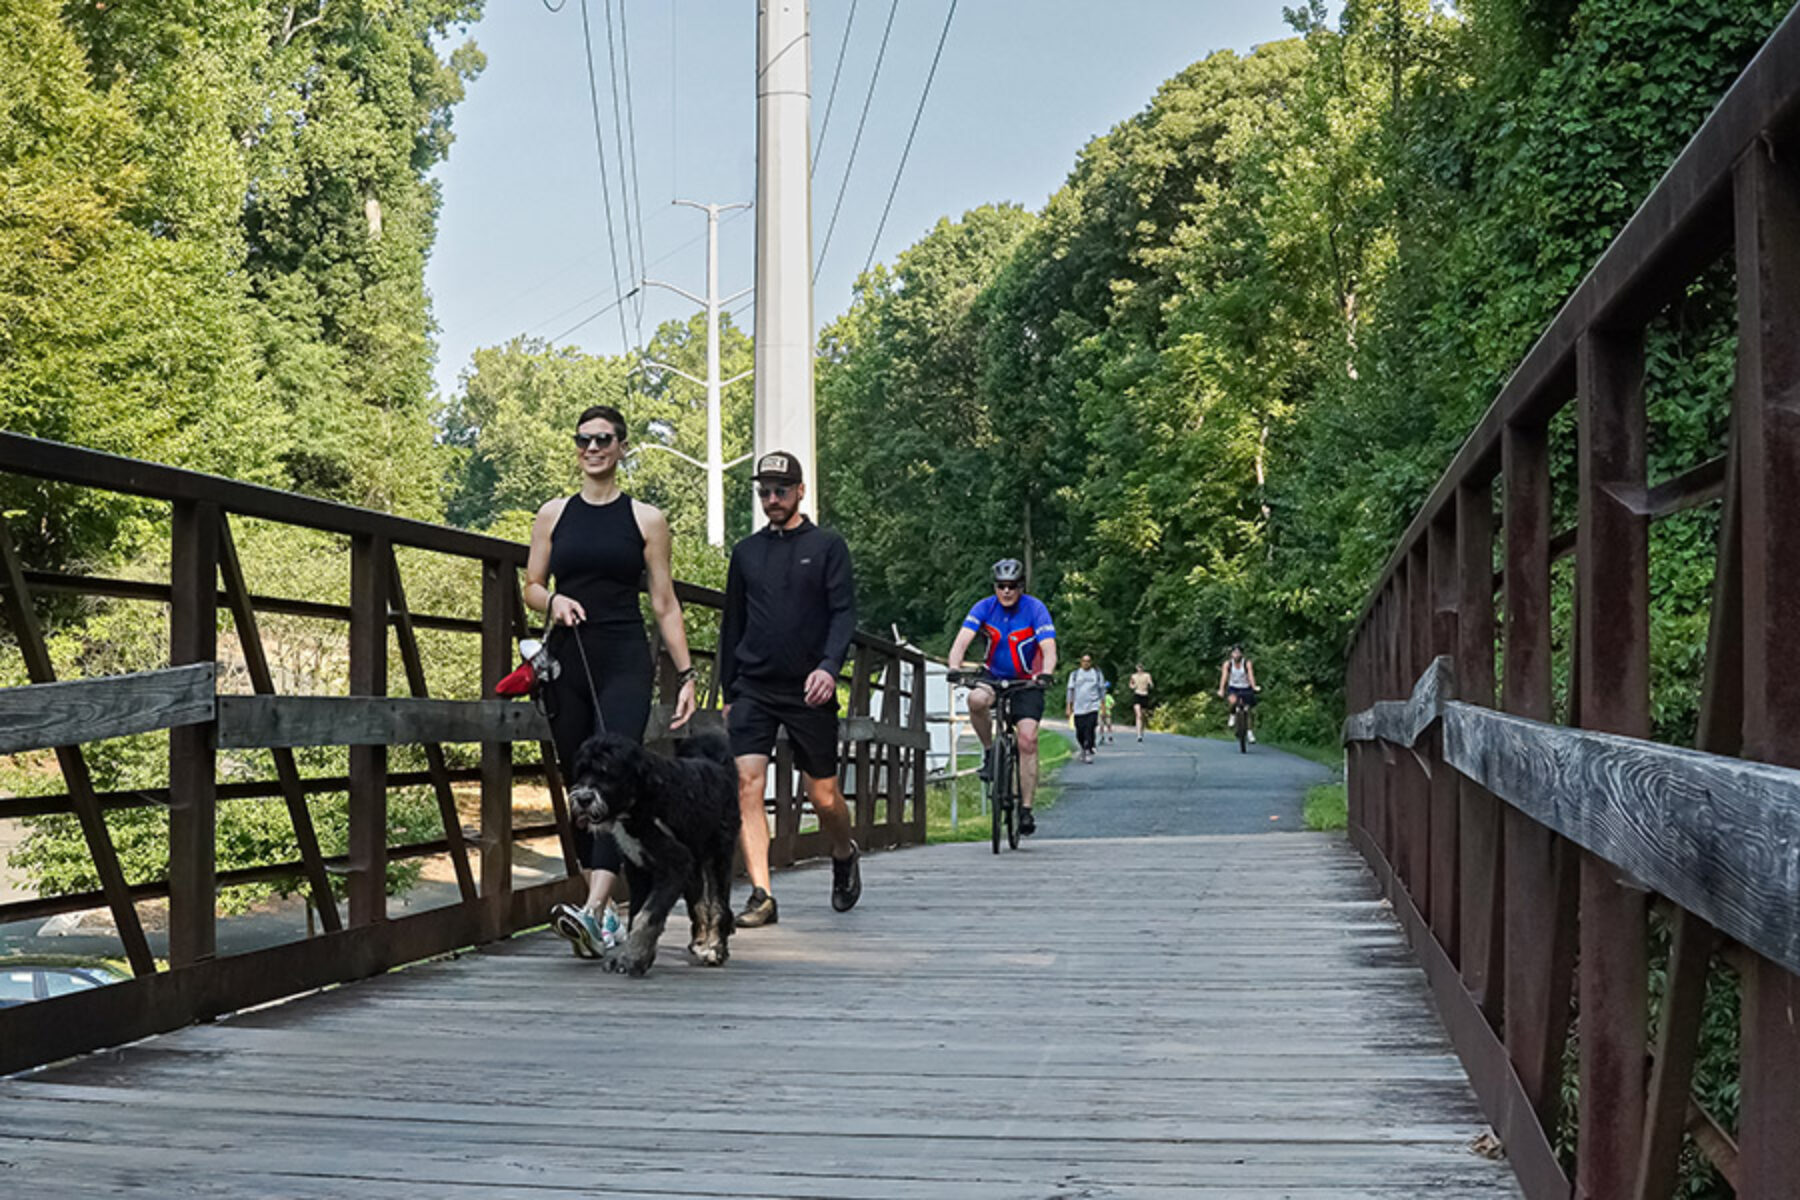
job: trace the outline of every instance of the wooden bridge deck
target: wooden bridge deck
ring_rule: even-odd
[[[1337,837],[1269,836],[1031,842],[995,859],[983,843],[919,849],[869,857],[865,903],[846,917],[829,912],[826,872],[809,868],[781,876],[782,925],[742,934],[724,971],[688,967],[673,937],[652,977],[637,982],[602,974],[545,933],[158,1038],[0,1084],[0,1191],[9,1196],[408,1197],[837,1197],[932,1198],[1517,1196],[1510,1169],[1471,1150],[1486,1125],[1428,1002],[1425,983],[1357,856]]]

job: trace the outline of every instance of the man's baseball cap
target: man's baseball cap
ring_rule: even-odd
[[[772,451],[761,456],[757,461],[753,481],[768,481],[777,483],[796,484],[803,482],[803,473],[799,461],[790,453],[783,451]]]

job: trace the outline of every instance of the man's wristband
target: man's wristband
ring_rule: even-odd
[[[678,686],[685,684],[697,678],[697,668],[691,664],[690,665],[677,671],[675,676]]]

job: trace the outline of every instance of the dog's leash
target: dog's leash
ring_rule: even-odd
[[[568,626],[576,643],[593,708],[596,732],[602,735],[607,733],[601,705],[598,697],[596,685],[582,639],[577,626]]]

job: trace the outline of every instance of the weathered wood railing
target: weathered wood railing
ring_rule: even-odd
[[[0,1011],[0,1074],[508,935],[544,921],[550,904],[577,894],[572,833],[545,721],[530,704],[492,698],[492,686],[516,664],[515,638],[527,628],[519,591],[527,548],[517,543],[17,435],[0,434],[0,474],[96,490],[169,506],[170,581],[101,578],[29,567],[0,519],[0,605],[31,684],[0,690],[0,755],[54,749],[65,789],[60,794],[0,797],[0,822],[66,812],[78,818],[100,889],[0,903],[0,924],[107,907],[136,977],[127,983]],[[924,662],[918,652],[859,631],[848,668],[849,708],[841,723],[843,778],[861,845],[874,848],[924,840],[926,751]],[[167,605],[170,666],[128,675],[57,681],[38,602],[71,595]],[[253,593],[233,538],[233,517],[324,531],[349,542],[348,603]],[[246,953],[217,954],[219,888],[269,880],[299,880],[324,930],[316,937]],[[345,623],[348,695],[279,695],[258,614],[284,614]],[[294,834],[294,860],[228,870],[217,866],[216,823],[219,800],[282,800]],[[83,745],[105,738],[168,729],[167,784],[110,792],[96,788]],[[415,613],[407,605],[397,547],[436,565],[479,563],[479,617]],[[454,869],[461,902],[407,916],[389,916],[386,889],[390,861],[446,855]],[[167,868],[146,879],[128,879],[105,819],[110,810],[165,807],[170,818]],[[431,698],[418,633],[422,628],[465,635],[476,641],[480,698]],[[790,752],[783,741],[775,754],[773,865],[824,853],[821,833],[805,831]],[[429,786],[437,798],[442,838],[389,846],[388,789]],[[514,842],[547,836],[559,839],[564,873],[546,883],[513,886]],[[324,856],[307,801],[323,792],[348,795],[348,854]],[[544,779],[555,818],[552,824],[515,825],[514,779]],[[269,750],[276,778],[219,783],[219,751]],[[220,630],[228,617],[251,694],[220,694]],[[303,776],[294,747],[348,746],[347,775]],[[164,897],[168,903],[167,967],[160,969],[137,905]],[[454,786],[472,783],[480,788],[480,832],[466,833],[458,816]],[[422,745],[426,770],[389,771],[389,746]],[[690,610],[722,607],[721,592],[679,583],[676,594]],[[479,766],[453,767],[444,746],[479,742]],[[717,720],[717,681],[705,678],[699,726]],[[537,743],[535,761],[514,762],[515,742]],[[717,656],[696,636],[695,659],[708,667]],[[674,666],[659,646],[656,658],[665,685]],[[334,897],[332,874],[343,875],[345,912]],[[405,678],[390,680],[390,652]]]
[[[1532,349],[1464,446],[1385,567],[1355,630],[1348,667],[1351,835],[1373,865],[1419,953],[1447,1026],[1529,1197],[1668,1197],[1686,1137],[1745,1198],[1800,1197],[1800,771],[1800,544],[1800,15],[1790,14]],[[1738,365],[1728,453],[1651,487],[1646,471],[1645,326],[1722,257],[1737,269]],[[1650,743],[1649,521],[1714,501],[1723,505],[1698,739],[1692,751]],[[1707,982],[1712,971],[1735,971],[1741,989],[1739,1119],[1729,1131],[1690,1095]],[[1552,561],[1573,552],[1575,573],[1568,727],[1553,725]],[[1550,420],[1575,400],[1578,522],[1553,532]],[[1652,896],[1670,935],[1666,968],[1653,994],[1650,947]],[[1558,1146],[1566,1082],[1575,1083],[1573,1179]],[[1572,1021],[1578,1025],[1575,1078],[1565,1079]],[[1503,567],[1495,573],[1496,481]],[[1496,628],[1496,587],[1504,601],[1503,637]]]

